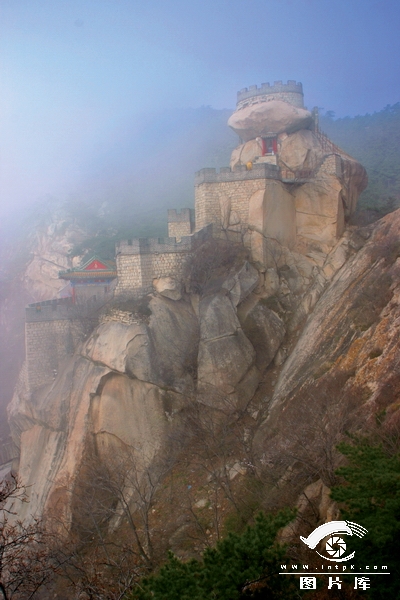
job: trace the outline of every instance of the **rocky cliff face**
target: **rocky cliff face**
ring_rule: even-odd
[[[361,433],[373,427],[377,421],[383,423],[388,430],[397,426],[400,388],[400,353],[399,342],[400,312],[400,248],[399,243],[400,211],[396,211],[369,228],[359,229],[352,241],[354,253],[337,272],[315,306],[277,378],[273,392],[270,396],[268,414],[256,436],[256,443],[265,465],[274,470],[277,477],[283,476],[289,468],[297,469],[303,476],[306,470],[299,465],[309,454],[308,475],[321,478],[324,484],[329,484],[336,465],[332,461],[332,449],[347,430]]]
[[[84,239],[84,232],[77,226],[64,218],[55,215],[52,221],[46,225],[37,228],[32,243],[32,253],[23,275],[24,287],[30,295],[33,302],[56,297],[66,283],[58,277],[59,272],[75,266],[74,260],[68,255],[73,246]]]
[[[167,439],[184,424],[183,415],[189,406],[207,407],[217,414],[244,415],[256,434],[252,442],[259,472],[268,480],[281,480],[279,501],[274,486],[265,495],[266,503],[294,500],[302,485],[319,480],[327,486],[333,466],[320,462],[346,429],[359,430],[379,414],[395,420],[400,389],[399,368],[399,252],[400,210],[366,229],[349,229],[318,267],[290,251],[281,252],[273,268],[243,262],[223,276],[214,277],[200,294],[176,293],[178,286],[173,280],[157,282],[158,291],[148,298],[148,309],[141,316],[113,310],[68,360],[52,384],[30,395],[21,382],[8,411],[14,439],[21,450],[19,473],[25,484],[30,485],[30,504],[25,505],[26,514],[40,514],[55,508],[70,523],[74,515],[70,498],[89,448],[100,461],[122,445],[141,449],[142,468],[150,468],[156,457],[165,452]],[[304,460],[304,447],[312,458]]]
[[[60,215],[54,214],[51,221],[36,228],[27,239],[23,241],[24,250],[20,247],[13,247],[4,258],[2,264],[2,296],[0,302],[0,374],[2,386],[0,393],[0,422],[4,423],[4,427],[0,429],[0,436],[7,434],[5,408],[10,401],[24,357],[24,328],[25,308],[27,304],[56,297],[65,284],[58,276],[59,271],[73,266],[69,251],[73,246],[85,237],[81,229]]]

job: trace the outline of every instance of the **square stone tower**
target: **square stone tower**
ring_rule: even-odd
[[[193,209],[187,208],[182,208],[181,210],[169,209],[168,212],[168,237],[175,237],[177,242],[179,242],[183,236],[191,235],[193,233],[195,226],[195,214]]]

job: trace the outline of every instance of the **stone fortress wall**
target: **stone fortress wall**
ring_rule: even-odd
[[[64,298],[31,304],[26,309],[25,337],[26,351],[26,359],[28,386],[31,391],[43,385],[50,383],[55,377],[61,363],[67,355],[72,354],[78,342],[82,337],[82,329],[79,314],[69,298]]]
[[[155,290],[160,278],[182,279],[187,262],[199,246],[215,235],[244,243],[251,251],[253,260],[266,264],[267,257],[266,240],[272,239],[288,248],[306,254],[317,245],[322,252],[328,252],[344,229],[343,192],[348,187],[342,176],[345,170],[354,171],[354,165],[343,166],[344,154],[317,129],[315,112],[313,124],[307,121],[308,129],[293,136],[277,131],[276,164],[257,162],[259,156],[246,160],[244,165],[238,162],[219,169],[204,168],[195,174],[195,211],[189,208],[168,211],[168,238],[140,238],[121,241],[116,246],[116,262],[117,278],[114,294],[116,298],[138,298]],[[82,335],[82,319],[79,315],[79,300],[75,306],[70,299],[61,299],[30,305],[26,311],[26,354],[29,388],[33,390],[52,381],[62,360],[73,351]],[[252,110],[251,105],[279,99],[276,104],[290,104],[304,112],[302,84],[291,80],[286,83],[278,82],[245,88],[238,93],[237,112]],[[297,139],[292,156],[304,155],[303,167],[291,167],[279,158],[283,145]],[[134,316],[114,309],[111,319],[129,323]],[[306,163],[305,159],[312,150],[316,160]],[[273,105],[264,105],[267,110]]]
[[[237,110],[253,104],[273,100],[282,100],[300,108],[304,107],[304,99],[302,83],[297,83],[293,80],[289,80],[286,85],[281,82],[283,81],[277,81],[272,85],[263,82],[259,88],[256,84],[248,88],[244,88],[237,93]]]
[[[219,174],[214,168],[202,169],[195,174],[195,195],[196,229],[201,229],[212,223],[224,229],[233,228],[241,223],[245,225],[249,224],[249,214],[250,200],[254,193],[269,188],[272,181],[279,181],[288,184],[294,184],[305,183],[316,176],[333,175],[340,177],[342,173],[341,157],[336,153],[326,155],[315,171],[301,174],[301,179],[293,172],[268,163],[255,163],[249,171],[245,166],[239,166],[232,170],[228,167],[221,168]],[[223,223],[223,207],[228,197],[229,201],[229,210],[230,214],[228,222]]]
[[[267,180],[274,179],[278,176],[278,168],[273,165],[259,164],[253,170],[240,173],[222,170],[218,174],[215,169],[204,169],[196,173],[195,184],[196,228],[201,229],[213,222],[219,228],[227,229],[229,225],[234,226],[239,223],[248,223],[249,199],[255,192],[266,189]],[[230,215],[227,223],[222,223],[222,206],[226,198],[229,198],[230,206]],[[275,167],[273,170],[265,167]]]
[[[348,198],[348,185],[343,164],[349,158],[318,129],[318,111],[309,112],[304,109],[302,84],[290,79],[285,85],[280,80],[272,85],[267,83],[242,89],[237,96],[237,108],[228,123],[239,136],[240,144],[232,153],[230,167],[221,168],[218,174],[215,169],[203,169],[195,174],[195,199],[196,231],[212,222],[223,230],[230,239],[240,239],[251,248],[253,257],[262,262],[265,252],[255,251],[255,246],[264,246],[266,239],[274,239],[279,243],[306,254],[311,248],[319,247],[322,252],[329,251],[343,232],[346,205],[355,208],[353,200]],[[274,149],[267,154],[260,141],[265,132],[276,138]],[[365,173],[361,167],[357,176],[361,185]],[[268,103],[275,99],[274,107]],[[254,243],[258,234],[260,241]],[[283,128],[284,119],[287,128]]]
[[[115,296],[125,296],[138,297],[153,291],[153,279],[172,276],[181,277],[188,259],[196,248],[212,236],[212,224],[191,235],[182,236],[179,242],[176,237],[156,238],[140,238],[122,241],[116,244],[116,257],[118,280]]]
[[[175,238],[178,243],[183,236],[187,236],[193,233],[195,226],[195,214],[193,209],[187,208],[183,208],[179,211],[172,209],[168,209],[168,237]]]
[[[30,392],[40,387],[51,383],[55,378],[61,364],[67,356],[72,354],[84,335],[84,331],[88,321],[87,304],[73,304],[72,298],[60,298],[32,304],[26,308],[25,327],[27,381]],[[187,261],[196,248],[212,236],[212,224],[198,232],[188,236],[182,236],[179,242],[175,237],[157,238],[141,238],[121,241],[116,245],[117,283],[113,297],[138,298],[153,291],[153,281],[158,278],[173,276],[178,278],[182,276]],[[171,211],[174,223],[194,226],[191,208],[179,212]],[[124,322],[131,317],[125,313],[114,311],[112,319]],[[93,308],[99,308],[97,303]]]

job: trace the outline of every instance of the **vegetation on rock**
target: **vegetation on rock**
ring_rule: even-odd
[[[378,443],[370,438],[360,437],[353,437],[351,443],[345,442],[339,444],[338,449],[347,459],[347,464],[337,470],[337,475],[342,478],[342,484],[334,487],[331,494],[332,498],[341,504],[343,517],[350,521],[359,523],[369,531],[363,539],[354,538],[352,545],[356,553],[358,563],[362,565],[387,565],[390,576],[375,577],[371,586],[370,597],[379,600],[398,596],[400,592],[400,570],[398,556],[398,549],[400,541],[400,454],[398,448],[398,439],[393,439],[393,435],[386,432],[384,443]]]
[[[213,548],[206,549],[201,560],[181,561],[171,553],[167,562],[158,573],[142,581],[139,590],[134,592],[131,599],[146,600],[207,600],[211,598],[222,600],[240,600],[246,598],[289,598],[296,582],[295,578],[279,577],[279,566],[285,555],[284,547],[276,543],[277,531],[293,518],[293,513],[285,510],[275,516],[259,514],[253,526],[249,526],[242,534],[230,533]]]

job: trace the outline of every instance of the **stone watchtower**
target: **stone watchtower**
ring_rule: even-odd
[[[283,84],[282,81],[277,81],[272,85],[269,83],[262,83],[260,87],[256,85],[251,86],[248,88],[244,88],[237,93],[237,104],[236,111],[249,105],[272,100],[281,100],[299,108],[304,108],[303,91],[302,83],[293,80],[289,80],[287,84]]]
[[[318,128],[316,111],[311,112],[304,108],[302,84],[290,79],[285,85],[279,80],[272,85],[265,83],[240,90],[237,95],[237,107],[227,123],[238,135],[240,143],[232,152],[230,166],[221,168],[218,174],[215,169],[203,169],[196,174],[195,183],[196,230],[212,223],[226,236],[243,241],[251,250],[253,259],[267,265],[270,253],[268,246],[274,243],[304,255],[313,262],[318,264],[325,259],[316,254],[326,255],[343,233],[346,219],[354,212],[359,194],[366,186],[367,180],[364,168],[331,142]]]
[[[168,209],[168,237],[175,237],[177,242],[179,242],[183,236],[187,236],[192,234],[194,230],[195,220],[194,210],[189,208],[183,208],[179,211],[172,209]]]

